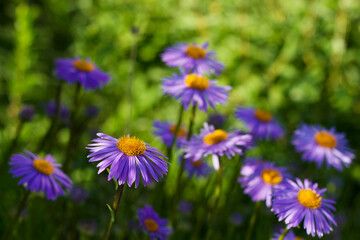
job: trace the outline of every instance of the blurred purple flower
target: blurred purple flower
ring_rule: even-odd
[[[83,188],[79,186],[75,186],[71,189],[70,193],[70,197],[73,201],[77,203],[81,203],[85,201],[86,200],[88,196],[88,192]]]
[[[24,122],[30,121],[32,120],[35,113],[35,108],[33,106],[29,105],[23,105],[21,110],[19,114],[19,119]]]

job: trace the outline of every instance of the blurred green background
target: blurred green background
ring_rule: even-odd
[[[327,127],[336,126],[337,130],[346,134],[352,148],[360,152],[360,1],[356,0],[262,0],[242,1],[220,0],[207,1],[115,0],[92,1],[88,0],[70,1],[39,0],[35,1],[0,1],[0,139],[1,148],[6,149],[15,134],[18,113],[22,104],[33,104],[38,110],[35,120],[25,126],[18,143],[18,153],[24,149],[34,150],[51,121],[43,114],[41,104],[53,99],[58,82],[53,72],[55,58],[90,57],[102,69],[111,74],[112,80],[102,90],[82,92],[81,105],[93,104],[100,108],[100,116],[86,123],[89,129],[97,129],[115,137],[124,134],[124,126],[129,109],[126,100],[127,84],[132,64],[130,58],[132,50],[136,53],[133,92],[133,106],[131,118],[131,132],[156,147],[162,148],[160,140],[152,136],[152,123],[155,119],[176,121],[178,106],[176,102],[163,94],[160,88],[161,79],[172,74],[176,70],[165,66],[160,57],[165,48],[178,42],[200,43],[208,42],[225,66],[225,70],[219,77],[219,83],[233,86],[228,104],[215,110],[228,116],[227,127],[231,129],[244,127],[233,116],[236,107],[240,105],[254,106],[267,109],[275,113],[287,132],[286,137],[277,143],[262,143],[249,154],[272,160],[284,166],[309,167],[300,161],[300,155],[295,154],[290,142],[292,133],[301,122],[318,123]],[[323,168],[313,171],[312,180],[316,180],[337,199],[337,215],[341,214],[342,219],[336,231],[324,239],[360,239],[360,197],[360,165],[358,157],[350,168],[341,173]],[[89,191],[90,197],[85,205],[70,207],[77,208],[77,218],[68,222],[66,227],[77,224],[76,219],[95,218],[102,233],[107,216],[106,201],[111,201],[113,192],[112,185],[96,175],[95,164],[87,164],[85,147],[93,135],[89,133],[82,136],[73,163],[74,170],[70,175],[76,184],[82,185]],[[17,235],[18,239],[58,239],[61,219],[56,213],[62,210],[54,203],[35,197],[28,210],[32,221],[25,221],[20,225],[25,230]],[[136,190],[131,189],[126,190],[120,210],[125,212],[117,223],[114,233],[118,238],[139,239],[144,237],[123,227],[128,225],[127,219],[135,219],[136,208],[146,203],[153,205],[158,204],[151,188]],[[20,197],[20,189],[10,175],[2,176],[0,202],[0,230],[7,226],[7,220]],[[254,239],[267,239],[273,234],[276,218],[263,206],[264,219],[258,224]],[[63,128],[59,133],[51,154],[61,161],[69,134],[68,128]],[[243,194],[239,186],[233,206],[248,219],[249,209],[253,204]],[[171,168],[166,184],[166,194],[171,195],[175,177],[170,174],[178,168],[176,162]],[[69,85],[63,90],[62,101],[71,106],[74,86]],[[192,231],[184,221],[185,227],[178,231],[174,239],[182,239],[186,236],[193,236]],[[193,195],[197,188],[201,190],[205,183],[201,179],[193,190],[184,191],[187,198],[195,200]],[[208,114],[200,113],[196,119],[196,132],[207,118]],[[246,228],[247,219],[242,226],[232,229],[231,238]],[[224,234],[230,232],[225,216],[221,224]],[[155,209],[165,218],[167,212],[159,206]],[[126,205],[135,200],[139,202],[127,209]],[[341,186],[332,183],[340,178]],[[54,218],[56,224],[46,223]],[[236,198],[243,199],[237,205]],[[55,212],[47,212],[53,206]],[[184,118],[187,123],[188,112]]]

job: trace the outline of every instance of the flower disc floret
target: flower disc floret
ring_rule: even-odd
[[[202,91],[206,89],[210,86],[210,82],[209,81],[206,77],[200,75],[194,74],[190,74],[185,78],[185,82],[188,87]]]
[[[158,231],[159,227],[159,225],[152,219],[149,218],[144,220],[144,224],[148,231],[153,232],[154,232]]]
[[[116,144],[119,150],[129,156],[138,156],[143,154],[146,150],[146,146],[144,142],[140,140],[136,137],[132,136],[133,137],[128,136],[124,136],[120,138],[119,139]]]
[[[282,176],[280,172],[276,170],[270,169],[264,169],[261,174],[262,180],[266,183],[273,185],[275,185],[281,182],[282,180]]]
[[[186,55],[195,59],[201,59],[205,58],[206,54],[206,50],[198,46],[194,45],[189,45],[186,49],[185,51]]]
[[[78,59],[73,61],[75,62],[73,63],[75,68],[81,71],[88,72],[93,71],[94,69],[94,65],[87,61],[83,60],[80,60]]]
[[[255,110],[254,114],[257,119],[263,122],[267,122],[271,121],[273,117],[272,116],[269,112],[262,110],[258,109],[256,110]]]
[[[321,199],[322,199],[315,191],[308,188],[309,189],[300,189],[297,196],[299,203],[305,207],[312,209],[316,209],[320,207],[321,205]]]
[[[36,159],[33,161],[33,165],[36,170],[41,173],[49,176],[50,175],[53,173],[54,169],[54,168],[49,162],[44,159]]]
[[[180,126],[178,130],[177,137],[182,137],[186,136],[187,133],[185,129],[184,128]],[[176,126],[175,125],[171,125],[169,128],[170,132],[172,132],[174,135],[176,128]]]
[[[224,130],[218,129],[211,133],[208,133],[203,139],[204,142],[209,145],[213,145],[221,142],[227,139],[228,138],[228,134]]]
[[[336,147],[337,143],[336,138],[331,134],[325,131],[322,131],[315,134],[315,139],[317,143],[321,146],[332,149]]]

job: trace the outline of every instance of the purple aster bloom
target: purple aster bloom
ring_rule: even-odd
[[[177,100],[180,99],[180,102],[184,107],[186,111],[190,105],[194,106],[197,104],[200,110],[207,112],[209,105],[215,110],[215,104],[225,104],[228,99],[229,95],[230,86],[216,86],[216,80],[210,80],[205,76],[193,73],[187,74],[181,71],[180,74],[175,74],[171,77],[166,78],[161,81],[163,81],[162,88],[165,94],[169,94]]]
[[[281,222],[284,218],[288,229],[298,226],[303,220],[303,225],[308,235],[312,234],[313,238],[316,234],[319,238],[333,230],[331,225],[336,225],[333,214],[330,210],[335,211],[334,205],[335,201],[322,198],[322,196],[326,189],[319,189],[317,183],[313,183],[305,179],[304,184],[298,177],[295,182],[288,179],[287,182],[286,188],[275,189],[273,193],[273,202],[271,211],[273,211]]]
[[[178,207],[179,211],[184,214],[188,214],[192,212],[191,211],[193,210],[193,204],[190,202],[186,200],[181,200]]]
[[[355,156],[352,149],[347,148],[348,142],[344,134],[338,133],[335,130],[335,128],[327,129],[323,128],[318,125],[309,125],[303,124],[300,128],[295,131],[294,137],[292,142],[297,152],[303,152],[302,159],[305,161],[316,162],[319,167],[325,160],[328,167],[332,166],[338,170],[342,170],[343,166],[341,165],[348,167],[351,163]]]
[[[167,66],[175,67],[179,67],[187,70],[188,71],[197,72],[201,74],[213,74],[217,75],[222,72],[224,66],[220,63],[216,61],[216,54],[212,51],[207,51],[208,43],[206,43],[200,46],[193,44],[180,43],[166,49],[162,56],[162,61],[166,63]]]
[[[137,188],[139,183],[140,177],[139,173],[140,171],[144,186],[149,185],[153,178],[156,182],[168,172],[168,163],[163,158],[168,159],[157,149],[149,146],[149,144],[142,141],[135,137],[130,137],[130,135],[124,136],[118,139],[112,137],[102,133],[98,133],[97,136],[101,138],[92,139],[93,143],[89,144],[87,148],[92,153],[87,157],[90,158],[89,162],[101,161],[97,166],[99,169],[98,174],[102,173],[106,168],[110,167],[110,171],[108,177],[109,182],[113,178],[121,185],[127,183],[130,188],[135,181],[135,188]]]
[[[184,158],[185,164],[184,169],[188,174],[189,178],[193,177],[194,175],[200,177],[206,177],[212,170],[209,166],[204,160],[205,159],[193,160],[193,158]],[[182,156],[180,156],[180,159],[182,159]]]
[[[141,226],[144,232],[148,235],[149,235],[151,240],[164,240],[168,239],[168,237],[172,232],[172,231],[171,227],[168,227],[168,220],[166,219],[161,219],[155,211],[150,206],[146,206],[142,209],[138,209],[138,218]]]
[[[96,89],[100,88],[110,80],[110,76],[96,67],[94,63],[92,63],[89,59],[83,60],[79,58],[75,58],[73,59],[57,59],[55,62],[55,71],[57,78],[64,80],[71,84],[76,82],[81,84],[85,90],[92,89]]]
[[[89,105],[84,109],[84,113],[87,118],[96,118],[98,115],[100,111],[99,108],[93,105]]]
[[[236,212],[232,214],[231,215],[229,219],[229,221],[232,225],[236,226],[240,226],[243,222],[244,218],[242,214],[238,212]]]
[[[41,192],[45,193],[47,199],[54,200],[59,196],[64,196],[65,194],[64,189],[68,190],[72,187],[72,182],[70,178],[62,172],[59,168],[62,165],[54,163],[57,161],[49,154],[44,158],[41,158],[37,155],[25,150],[25,154],[15,154],[11,156],[10,163],[10,168],[9,172],[15,177],[22,177],[18,183],[19,184],[25,184],[25,188],[30,190],[32,192]]]
[[[73,201],[77,203],[81,203],[85,201],[86,200],[88,196],[88,192],[83,188],[79,186],[75,186],[71,189],[70,193],[70,197]]]
[[[253,172],[251,175],[247,175],[247,174],[243,177],[239,179],[239,181],[244,189],[245,193],[251,196],[251,197],[254,202],[259,201],[266,200],[266,206],[269,207],[271,206],[271,195],[274,188],[284,188],[286,183],[286,179],[290,177],[286,172],[285,168],[281,167],[276,167],[274,163],[268,162],[264,162],[254,161],[255,163]],[[249,167],[245,165],[245,169]],[[246,172],[244,169],[242,172]]]
[[[239,107],[235,113],[235,116],[246,124],[249,129],[250,133],[254,135],[254,137],[262,139],[277,139],[283,136],[284,132],[282,128],[279,124],[273,117],[270,113],[259,109],[251,108]]]
[[[225,117],[223,114],[211,114],[208,119],[209,124],[214,126],[216,128],[222,128],[225,123],[226,119],[226,115]]]
[[[21,110],[19,114],[19,119],[24,122],[30,121],[32,120],[35,113],[35,108],[33,106],[29,105],[23,105]]]
[[[283,239],[284,240],[304,240],[303,238],[296,236],[294,232],[291,230],[289,230],[289,231]],[[284,230],[283,230],[279,232],[274,234],[274,237],[270,240],[278,240]]]
[[[70,112],[67,106],[66,105],[61,103],[59,107],[59,120],[63,122],[67,122],[69,120]],[[56,109],[56,105],[55,102],[51,101],[52,102],[48,102],[45,107],[45,112],[48,117],[52,118],[54,114]]]
[[[163,142],[167,147],[171,147],[173,136],[176,129],[176,125],[169,123],[171,122],[154,121],[153,125],[156,128],[153,134],[161,138]],[[180,127],[177,136],[177,147],[179,147],[183,146],[186,140],[187,131],[181,126]]]
[[[206,123],[204,123],[204,127],[197,136],[193,136],[191,140],[187,144],[184,150],[186,154],[185,157],[187,158],[191,158],[195,161],[212,154],[212,159],[214,167],[217,171],[219,168],[219,157],[225,155],[229,158],[229,159],[237,154],[242,155],[244,150],[243,148],[247,148],[250,143],[251,143],[252,137],[250,134],[241,134],[237,131],[230,133],[225,132],[224,130],[216,129],[211,125],[210,126]]]

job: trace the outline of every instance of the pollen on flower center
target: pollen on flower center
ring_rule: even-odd
[[[297,196],[299,203],[308,208],[313,209],[319,208],[321,205],[321,199],[322,199],[317,193],[316,195],[316,191],[312,190],[308,188],[309,189],[300,189]]]
[[[187,133],[186,130],[185,130],[180,126],[178,130],[177,137],[182,137],[186,136]],[[171,125],[169,129],[171,132],[172,133],[174,133],[176,129],[176,126],[175,125]]]
[[[337,142],[334,136],[331,134],[325,131],[321,131],[321,132],[316,133],[315,138],[316,142],[321,146],[328,148],[335,148],[337,144]]]
[[[202,166],[203,162],[200,160],[196,160],[198,161],[193,161],[191,162],[194,167],[198,168]]]
[[[200,59],[205,58],[206,54],[206,50],[205,50],[202,48],[194,45],[190,45],[186,48],[186,52],[185,50],[186,55],[195,59]]]
[[[116,144],[119,150],[129,156],[138,156],[142,154],[146,151],[146,147],[145,143],[137,138],[137,137],[124,136],[120,138],[119,138]]]
[[[266,169],[262,171],[261,176],[264,182],[273,185],[275,185],[281,182],[282,180],[282,176],[280,172],[276,170],[270,169]]]
[[[91,63],[84,60],[74,60],[73,64],[75,68],[81,71],[88,72],[92,71],[94,68],[93,64],[91,64]]]
[[[206,144],[211,145],[216,144],[223,141],[227,139],[228,137],[227,133],[224,130],[218,129],[213,132],[206,135],[203,139],[203,140]]]
[[[255,110],[254,114],[257,119],[263,122],[270,122],[268,121],[272,120],[272,115],[269,113],[265,111],[257,109],[258,110]]]
[[[185,84],[189,87],[194,89],[201,90],[201,91],[206,89],[210,86],[210,82],[209,81],[206,77],[194,74],[189,74],[185,79]]]
[[[51,175],[53,173],[54,169],[54,167],[49,162],[44,159],[36,159],[33,161],[33,165],[36,170],[41,173],[47,175]]]
[[[145,219],[144,222],[145,225],[148,231],[152,232],[156,232],[159,228],[158,224],[153,219],[147,218],[149,219]]]

